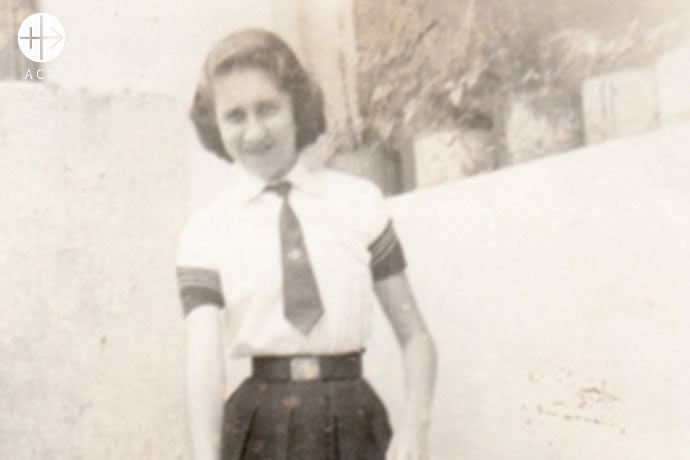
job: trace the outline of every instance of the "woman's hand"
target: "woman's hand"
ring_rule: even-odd
[[[428,441],[428,429],[429,423],[421,418],[411,414],[404,416],[394,435],[386,456],[386,460],[430,460]]]
[[[404,414],[400,423],[395,426],[396,430],[386,460],[429,460],[428,431],[436,374],[436,352],[435,347],[418,309],[404,271],[375,282],[374,289],[394,330],[402,350],[406,389]]]

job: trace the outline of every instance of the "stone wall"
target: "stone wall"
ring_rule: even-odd
[[[659,105],[657,75],[653,68],[628,69],[615,73],[592,78],[583,83],[582,94],[582,105],[585,131],[587,143],[601,142],[610,139],[637,135],[657,129],[659,125]]]

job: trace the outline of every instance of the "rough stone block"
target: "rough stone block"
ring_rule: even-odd
[[[456,130],[443,131],[419,136],[412,141],[402,143],[411,145],[401,149],[400,162],[403,189],[408,191],[418,188],[423,188],[464,178],[482,172],[493,170],[496,165],[495,153],[491,141],[491,130],[482,129],[461,128]]]
[[[690,119],[690,43],[685,46],[677,49],[664,55],[657,60],[656,64],[661,124],[666,125]]]
[[[659,106],[657,92],[657,81],[654,69],[642,68],[638,69],[630,69],[589,79],[584,82],[582,88],[582,101],[586,141],[591,144],[614,138],[638,135],[657,128],[659,124]]]
[[[474,150],[479,144],[472,133],[465,133],[460,130],[451,130],[419,136],[409,142],[410,146],[403,149],[401,156],[402,182],[404,190],[412,190],[416,188],[423,188],[463,178],[476,172],[477,166],[474,160],[475,154]]]
[[[505,130],[506,134],[507,157],[504,162],[508,164],[514,164],[541,157],[549,154],[572,149],[582,144],[582,125],[578,101],[569,95],[561,91],[547,87],[536,91],[519,93],[512,96],[510,106],[506,118]]]
[[[458,131],[447,131],[417,137],[414,141],[411,156],[405,164],[404,169],[406,173],[405,182],[413,187],[423,188],[464,177],[462,160],[467,153]]]

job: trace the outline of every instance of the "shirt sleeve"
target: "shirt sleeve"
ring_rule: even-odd
[[[192,220],[181,234],[178,245],[177,264],[177,279],[183,310],[185,315],[200,305],[211,304],[223,307],[225,304],[222,292],[221,278],[215,262],[213,245],[204,231],[204,225]]]
[[[385,205],[385,201],[381,192],[375,185],[373,188],[369,205],[371,214],[370,218],[371,226],[370,236],[368,248],[371,257],[370,262],[370,267],[374,280],[380,280],[402,271],[406,268],[406,262],[402,248],[394,228],[392,219]]]

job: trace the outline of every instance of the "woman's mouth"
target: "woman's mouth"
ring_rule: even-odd
[[[244,153],[248,155],[257,156],[266,156],[270,154],[273,150],[272,145],[262,145],[260,146],[243,148]]]

